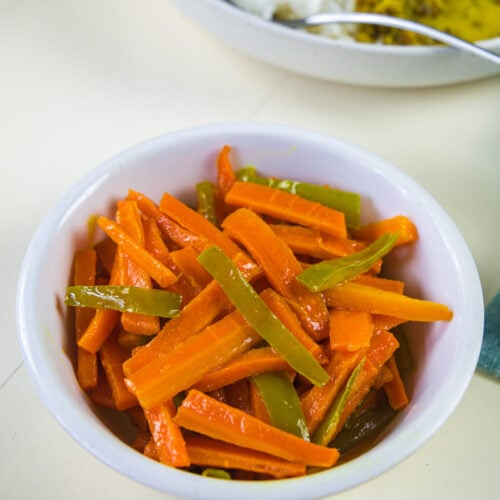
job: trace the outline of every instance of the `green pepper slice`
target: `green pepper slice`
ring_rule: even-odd
[[[209,181],[203,181],[196,184],[196,190],[198,205],[198,212],[206,219],[214,225],[218,227],[218,219],[216,209],[216,204],[215,187],[213,183]]]
[[[365,358],[363,358],[354,369],[349,378],[342,393],[337,397],[330,407],[325,417],[315,432],[312,438],[313,442],[320,445],[327,446],[331,440],[337,428],[342,413],[346,405],[348,399],[351,395],[357,379],[363,368],[365,362]]]
[[[362,250],[354,254],[334,259],[322,261],[307,268],[297,276],[297,280],[313,292],[320,292],[330,288],[341,282],[350,280],[363,273],[368,271],[376,262],[379,259],[388,253],[393,247],[398,237],[396,233],[386,233],[380,237],[370,245]]]
[[[198,257],[199,262],[213,277],[217,281],[228,297],[245,319],[263,338],[266,342],[283,356],[288,362],[292,368],[316,385],[323,386],[329,379],[329,375],[311,354],[270,310],[254,289],[241,273],[229,257],[217,246],[211,246],[204,250]]]
[[[98,285],[96,286],[70,286],[66,288],[65,304],[68,306],[97,308],[100,309],[112,309],[124,312],[140,313],[146,315],[158,316],[166,318],[171,318],[179,313],[181,301],[181,295],[168,291],[127,286],[109,285]]]
[[[202,471],[201,475],[205,477],[209,477],[219,479],[227,480],[231,480],[232,479],[230,473],[223,469],[213,468],[206,468]]]
[[[249,182],[261,184],[283,190],[329,207],[342,212],[345,214],[347,227],[357,228],[360,222],[361,198],[359,194],[327,187],[305,182],[291,180],[263,177],[259,175],[254,167],[249,166],[241,169],[237,175],[238,180],[245,182]]]
[[[250,380],[257,388],[263,400],[273,426],[302,438],[308,442],[310,439],[305,419],[296,390],[288,374],[284,372],[268,372],[252,376]]]

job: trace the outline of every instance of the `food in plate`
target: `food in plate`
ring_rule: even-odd
[[[270,19],[274,16],[287,18],[302,17],[323,12],[352,11],[368,12],[390,15],[420,22],[470,41],[478,41],[500,36],[500,3],[496,0],[317,0],[313,1],[291,0],[234,0],[233,3],[266,19]],[[319,34],[336,38],[350,38],[359,42],[395,44],[399,45],[432,44],[436,42],[424,36],[396,29],[367,25],[354,26],[348,25],[330,25],[310,30]]]
[[[419,240],[414,223],[402,214],[360,225],[360,195],[324,186],[266,177],[252,167],[233,169],[230,146],[224,146],[217,157],[216,182],[203,181],[192,187],[198,204],[193,208],[166,192],[158,203],[132,189],[117,203],[114,217],[99,216],[95,221],[105,234],[95,245],[77,251],[65,303],[75,309],[75,334],[78,350],[77,379],[93,403],[127,413],[137,429],[132,445],[140,452],[164,464],[215,477],[252,480],[302,476],[348,459],[371,443],[401,408],[410,402],[404,383],[404,371],[411,365],[403,336],[395,330],[406,321],[451,321],[453,313],[446,305],[404,295],[404,282],[382,276],[384,258],[398,247],[405,247]]]

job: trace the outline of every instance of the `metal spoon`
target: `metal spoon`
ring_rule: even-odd
[[[450,34],[417,22],[385,15],[371,13],[351,12],[340,12],[336,13],[322,13],[299,19],[284,20],[278,19],[273,20],[282,25],[294,28],[319,26],[327,24],[338,23],[366,24],[379,25],[405,30],[421,34],[450,46],[466,51],[496,64],[500,66],[500,55]]]
[[[355,12],[337,12],[333,13],[321,13],[298,19],[286,19],[288,20],[274,18],[273,21],[281,25],[293,28],[299,28],[319,26],[329,24],[337,23],[368,24],[385,26],[409,31],[424,35],[432,39],[462,50],[487,60],[495,64],[500,65],[500,55],[455,36],[420,23],[391,16],[371,13]],[[235,5],[235,3],[229,0],[231,4]]]

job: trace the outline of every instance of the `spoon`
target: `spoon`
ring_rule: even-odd
[[[337,23],[368,24],[385,26],[400,29],[417,33],[461,50],[465,51],[494,63],[500,66],[500,55],[455,36],[420,23],[391,16],[371,13],[355,12],[337,12],[333,13],[321,13],[298,19],[281,19],[273,18],[273,21],[281,25],[293,28],[299,28],[319,26],[329,24]]]

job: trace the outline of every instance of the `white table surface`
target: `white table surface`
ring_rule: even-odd
[[[312,80],[261,64],[229,48],[181,15],[167,0],[132,1],[0,0],[0,84],[1,258],[0,300],[3,312],[0,339],[0,497],[4,499],[172,499],[118,474],[85,451],[59,426],[37,396],[25,370],[16,338],[15,289],[24,251],[41,217],[77,179],[97,164],[130,145],[174,129],[219,121],[269,121],[302,126],[341,137],[384,157],[420,182],[445,208],[461,230],[477,263],[487,302],[500,286],[500,194],[500,77],[443,88],[412,90],[368,89]],[[476,373],[463,399],[449,420],[429,442],[398,467],[364,485],[338,496],[343,499],[500,499],[500,382]]]

